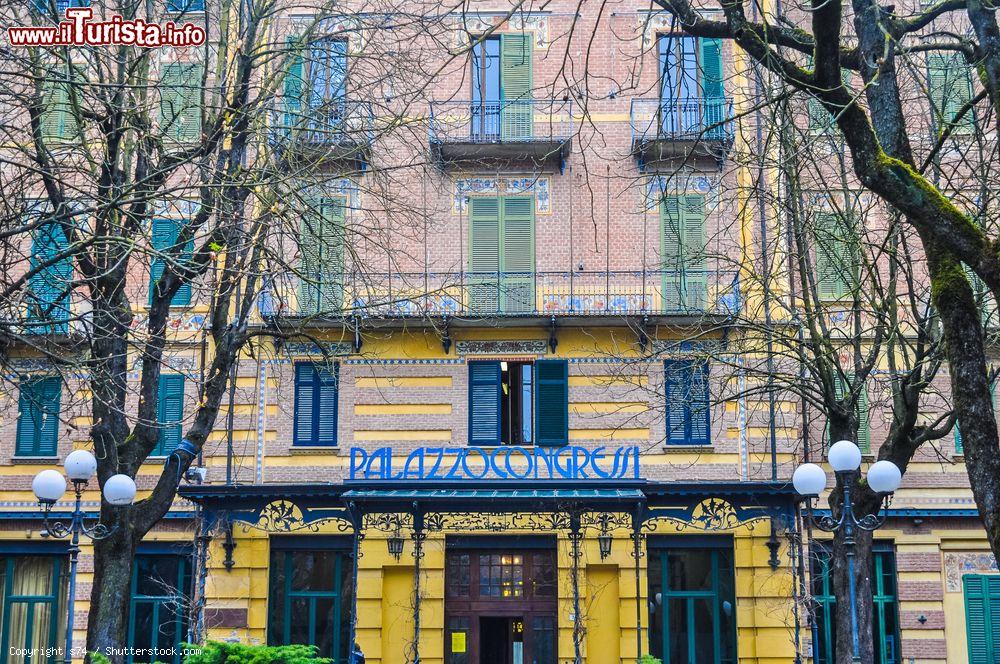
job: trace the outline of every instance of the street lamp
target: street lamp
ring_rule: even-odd
[[[97,471],[97,461],[93,454],[85,450],[75,450],[68,455],[64,462],[65,473],[72,482],[75,494],[75,505],[68,524],[50,521],[50,512],[53,506],[65,494],[67,483],[62,474],[52,469],[40,471],[32,480],[32,489],[39,503],[44,508],[43,518],[45,530],[41,533],[43,537],[70,538],[70,572],[64,658],[66,662],[72,661],[72,647],[77,563],[80,550],[79,542],[81,534],[92,540],[105,539],[115,532],[117,526],[110,529],[102,523],[86,524],[81,506],[81,498],[86,485]],[[112,505],[123,506],[133,503],[137,488],[132,478],[123,474],[116,474],[107,479],[102,490],[103,498]]]
[[[839,510],[834,510],[830,515],[818,516],[813,512],[813,502],[827,487],[827,475],[820,466],[810,463],[803,464],[794,471],[792,479],[795,490],[804,498],[809,519],[815,527],[826,532],[843,532],[845,551],[847,555],[852,636],[852,661],[860,662],[859,640],[854,569],[855,545],[855,529],[872,532],[882,526],[886,519],[886,515],[868,514],[858,517],[854,512],[851,490],[852,482],[849,476],[859,471],[863,455],[854,441],[842,440],[832,445],[828,453],[828,460],[836,475],[842,479],[843,490]],[[901,481],[901,470],[889,460],[875,462],[869,469],[867,477],[869,486],[887,507],[892,493],[899,488]]]

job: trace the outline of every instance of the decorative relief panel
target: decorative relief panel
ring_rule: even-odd
[[[457,50],[467,47],[471,40],[477,36],[495,28],[498,22],[507,16],[507,12],[483,12],[481,13],[469,13],[457,16],[453,20],[455,35],[454,45]],[[547,49],[550,44],[549,40],[548,13],[519,12],[509,17],[508,24],[510,31],[531,32],[533,36],[534,49]]]
[[[456,179],[453,206],[453,214],[466,213],[468,206],[468,201],[471,195],[512,195],[529,194],[535,196],[535,213],[541,215],[547,215],[551,213],[550,189],[550,179],[546,176],[537,176],[528,174],[504,177],[482,176],[471,176],[467,178]]]
[[[999,572],[996,559],[990,551],[980,551],[978,552],[945,552],[944,557],[944,564],[946,579],[946,586],[947,592],[962,592],[962,577],[966,574],[995,574]]]
[[[471,340],[467,341],[457,341],[456,346],[457,355],[474,355],[481,354],[492,355],[515,354],[546,354],[548,346],[548,342],[544,340]]]

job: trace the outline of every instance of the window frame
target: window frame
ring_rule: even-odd
[[[28,605],[25,638],[25,643],[31,643],[35,619],[34,605],[42,604],[50,605],[48,646],[55,649],[62,645],[60,636],[64,636],[65,625],[62,618],[66,599],[63,595],[65,570],[64,557],[61,553],[47,551],[31,552],[24,551],[8,552],[0,550],[0,562],[5,568],[3,580],[2,606],[0,610],[0,652],[9,652],[11,635],[9,624],[12,604],[23,603]],[[49,594],[43,595],[13,595],[14,563],[19,558],[43,559],[50,558],[52,565],[52,583]],[[44,660],[47,664],[55,664],[56,658],[54,652]]]
[[[163,605],[172,602],[182,603],[182,607],[177,611],[173,620],[178,642],[161,647],[175,647],[184,642],[188,616],[182,602],[186,597],[185,593],[191,593],[193,580],[192,571],[193,562],[190,551],[170,551],[153,549],[144,552],[141,548],[137,553],[130,582],[129,609],[127,628],[128,643],[135,644],[136,609],[139,604],[153,604],[153,629],[151,643],[153,648],[160,648],[159,638],[160,622],[156,620]],[[140,557],[172,557],[178,559],[178,569],[175,588],[176,592],[172,594],[154,595],[141,595],[137,593],[139,568],[138,561]],[[169,664],[181,664],[181,648],[177,648]],[[135,660],[133,654],[128,654],[126,658],[127,664],[132,664]]]

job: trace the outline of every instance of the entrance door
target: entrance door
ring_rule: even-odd
[[[556,609],[557,605],[555,551],[548,549],[470,549],[449,550],[446,563],[446,664],[556,664]]]

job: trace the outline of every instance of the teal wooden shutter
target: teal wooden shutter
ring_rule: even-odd
[[[332,367],[322,366],[317,367],[316,374],[316,444],[326,446],[335,446],[337,442],[338,404],[338,378],[339,364]]]
[[[469,444],[475,446],[491,446],[500,444],[501,430],[501,370],[499,361],[469,361]]]
[[[160,108],[161,120],[161,129],[165,137],[184,142],[196,141],[199,137],[201,129],[201,86],[202,78],[200,65],[191,63],[169,63],[164,66],[160,82],[161,98]]]
[[[503,293],[503,312],[508,313],[526,313],[535,311],[534,290],[534,256],[535,244],[534,221],[534,198],[530,196],[522,197],[506,197],[502,199],[501,235],[502,241],[501,271],[503,275],[502,285]]]
[[[300,124],[302,115],[302,106],[305,88],[304,69],[304,60],[301,50],[296,50],[289,55],[289,66],[284,78],[282,99],[283,107],[283,127],[285,132],[289,133]],[[287,43],[289,49],[293,49],[295,40],[289,39]]]
[[[302,314],[334,313],[340,311],[343,299],[344,239],[346,216],[346,200],[342,197],[322,197],[311,201],[307,212],[303,216],[300,237],[302,284]]]
[[[151,228],[151,241],[154,254],[150,262],[149,301],[151,305],[157,282],[163,275],[168,260],[163,256],[170,254],[175,256],[174,260],[181,262],[188,260],[193,256],[194,242],[190,238],[178,255],[177,248],[179,237],[184,221],[176,219],[164,218],[153,218]],[[171,300],[170,306],[187,306],[191,303],[192,289],[190,281],[185,281],[178,289]]]
[[[159,381],[157,408],[157,424],[159,432],[158,439],[152,454],[156,456],[166,456],[172,453],[180,443],[182,435],[183,408],[185,377],[180,374],[161,374]]]
[[[293,439],[293,445],[307,445],[313,443],[314,422],[316,417],[315,396],[315,365],[311,363],[297,363],[295,367]]]
[[[15,456],[55,456],[57,452],[58,436],[58,428],[62,383],[60,377],[46,377],[41,379],[23,380],[20,385],[19,406],[15,451]]]
[[[535,364],[535,402],[536,424],[536,444],[542,446],[559,446],[569,444],[568,423],[568,362],[564,360],[537,360]]]
[[[500,200],[494,197],[471,197],[469,204],[469,287],[469,300],[468,305],[474,313],[487,314],[500,312],[501,303],[499,298],[501,274],[500,251]]]
[[[725,120],[726,110],[723,85],[724,76],[722,58],[722,40],[715,38],[705,38],[700,40],[700,67],[702,102],[704,106],[702,114],[706,138],[721,138],[724,134],[724,127],[721,123]]]
[[[928,78],[928,87],[936,129],[939,133],[947,126],[952,123],[961,107],[972,99],[973,90],[968,65],[963,56],[956,53],[931,52],[927,54]],[[974,124],[972,111],[966,113],[954,130],[961,132],[971,130]]]
[[[969,658],[969,664],[995,664],[1000,658],[1000,575],[984,575],[968,574],[963,576],[963,584]]]
[[[533,111],[531,100],[532,88],[532,42],[530,33],[510,33],[501,35],[501,140],[524,140],[532,137]]]
[[[335,446],[337,442],[339,381],[339,365],[328,367],[309,362],[295,364],[295,387],[294,400],[295,412],[293,424],[293,445],[312,445]]]
[[[69,247],[64,230],[59,224],[51,223],[34,229],[32,243],[32,255],[29,261],[30,270],[37,270],[29,279],[29,308],[27,314],[28,332],[63,334],[67,332],[70,309],[69,293],[73,277],[73,264],[71,259],[65,258],[52,262],[57,256]],[[32,324],[43,320],[50,324],[39,326]]]
[[[665,311],[703,311],[707,305],[706,238],[704,197],[699,195],[664,196],[660,209],[661,241],[662,289]]]

